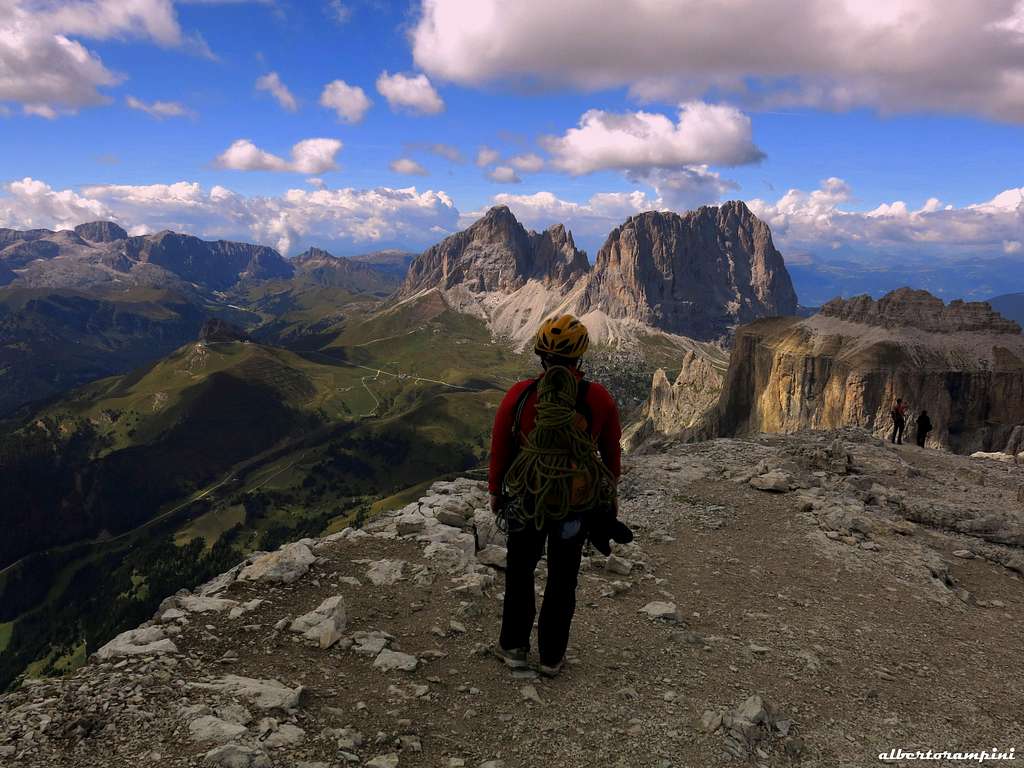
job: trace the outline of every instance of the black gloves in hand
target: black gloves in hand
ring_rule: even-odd
[[[625,544],[634,540],[633,532],[624,524],[616,518],[616,509],[612,506],[592,511],[587,520],[589,540],[598,551],[606,556],[611,554],[610,541],[614,540],[616,543]]]

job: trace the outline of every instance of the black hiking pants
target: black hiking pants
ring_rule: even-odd
[[[902,444],[902,438],[905,427],[905,419],[901,418],[897,419],[894,418],[891,442],[899,444]]]
[[[578,575],[586,534],[583,528],[569,538],[562,538],[562,524],[555,523],[538,532],[532,525],[508,534],[505,595],[500,640],[501,646],[507,650],[529,648],[531,631],[536,612],[534,580],[536,568],[547,544],[548,574],[538,626],[538,646],[541,663],[552,667],[561,661],[567,648],[570,629],[575,609]]]
[[[919,447],[924,448],[927,436],[930,430],[924,430],[918,429],[916,433],[916,442]]]

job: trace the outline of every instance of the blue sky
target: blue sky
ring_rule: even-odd
[[[1024,62],[1024,3],[993,0],[981,14],[971,3],[953,0],[940,13],[922,0],[893,0],[884,11],[862,1],[782,0],[778,25],[750,0],[751,29],[721,33],[723,20],[742,18],[742,9],[712,6],[698,17],[693,0],[666,0],[669,13],[627,0],[602,15],[578,0],[522,1],[515,12],[490,0],[243,2],[141,0],[137,15],[125,18],[113,0],[0,0],[14,8],[14,46],[0,57],[12,75],[0,81],[0,226],[67,226],[102,213],[139,232],[166,226],[266,242],[290,253],[313,242],[348,254],[384,246],[420,248],[462,225],[493,202],[506,202],[531,227],[565,221],[592,255],[609,229],[630,214],[653,207],[675,209],[740,197],[769,222],[784,253],[813,261],[986,258],[1024,259],[1024,209],[1014,195],[1024,186]],[[70,77],[63,90],[42,93],[44,71],[28,55],[60,38],[74,42],[101,68]],[[383,72],[423,78],[444,107],[433,113],[389,103],[375,84]],[[326,84],[336,80],[361,88],[372,103],[359,121],[348,122],[318,103]],[[291,146],[313,137],[342,143],[316,173],[289,171]],[[242,138],[279,160],[220,160],[222,153]],[[292,112],[255,82],[273,72],[298,103]],[[160,117],[127,105],[128,96],[148,105],[163,101],[182,114]],[[483,145],[498,150],[501,159],[482,167],[474,161]],[[388,166],[400,158],[420,164],[416,174],[398,173]],[[516,155],[533,155],[542,166],[507,167]],[[459,151],[461,162],[430,152],[437,143]],[[748,32],[778,54],[751,53]],[[826,39],[833,26],[845,30],[839,44]]]

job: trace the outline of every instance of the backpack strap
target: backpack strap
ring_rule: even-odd
[[[530,396],[538,387],[540,378],[533,380],[520,394],[516,403],[512,431],[513,442],[517,449],[519,445],[521,418],[527,402]]]
[[[577,412],[584,416],[586,420],[588,431],[591,427],[593,422],[591,409],[587,401],[587,396],[590,384],[586,379],[581,379],[578,384],[577,398],[575,408]]]

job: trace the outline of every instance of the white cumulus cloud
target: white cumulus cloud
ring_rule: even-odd
[[[371,106],[372,102],[361,87],[350,85],[342,80],[338,79],[327,84],[322,91],[319,102],[321,106],[334,110],[340,120],[350,124],[356,124],[360,123]]]
[[[491,165],[499,161],[501,156],[500,151],[485,145],[479,147],[475,162],[478,167],[485,167]]]
[[[232,170],[251,171],[257,170],[294,172],[313,175],[337,168],[335,157],[343,146],[340,140],[329,138],[310,138],[298,142],[291,148],[291,159],[287,160],[261,149],[248,139],[238,139],[216,158],[215,164],[219,167]]]
[[[420,163],[415,160],[410,158],[403,157],[393,160],[389,165],[390,169],[397,173],[408,175],[427,175],[427,170]]]
[[[97,53],[75,38],[94,40],[148,40],[165,47],[175,47],[209,57],[213,56],[200,35],[182,33],[172,0],[0,0],[0,100],[22,104],[24,113],[51,117],[111,101],[100,89],[121,83],[125,76],[106,67]]]
[[[105,103],[110,100],[98,89],[115,85],[123,80],[123,76],[108,69],[97,55],[78,42],[36,24],[32,16],[17,6],[5,8],[0,4],[0,101],[10,101],[22,104],[27,110],[47,108],[56,116],[55,106],[72,111],[82,107]]]
[[[422,115],[437,114],[444,110],[444,103],[426,75],[421,74],[413,76],[400,73],[392,75],[384,70],[377,79],[376,84],[377,90],[388,102],[393,111],[403,110]]]
[[[519,171],[526,173],[534,173],[543,169],[545,160],[535,153],[527,153],[510,157],[507,163]]]
[[[943,204],[935,197],[916,208],[903,201],[885,202],[866,212],[848,210],[854,199],[852,189],[844,180],[833,177],[823,181],[819,189],[808,192],[792,188],[774,202],[757,199],[748,200],[751,210],[770,225],[782,249],[823,253],[833,250],[875,261],[890,260],[895,256],[927,256],[956,260],[976,255],[991,256],[1007,252],[1004,243],[1019,240],[1024,227],[1024,188],[1003,191],[989,200],[959,208]]]
[[[44,182],[28,177],[7,183],[0,188],[4,193],[0,198],[0,226],[25,229],[38,228],[70,228],[84,222],[111,218],[113,214],[102,201],[79,194],[70,189],[54,190]]]
[[[593,0],[518,0],[512,13],[501,0],[421,0],[420,14],[411,35],[414,63],[430,76],[462,84],[505,83],[568,85],[589,89],[628,86],[636,97],[674,101],[699,97],[712,90],[763,106],[789,104],[841,109],[865,106],[892,113],[920,110],[977,114],[1024,122],[1024,9],[1018,0],[887,0],[801,0],[706,2],[695,0],[619,0],[611,12],[595,12]]]
[[[59,114],[58,110],[47,104],[24,104],[22,109],[23,114],[31,116],[41,117],[45,119],[52,120],[57,118]]]
[[[514,168],[507,166],[499,165],[487,173],[487,177],[493,181],[500,183],[520,183],[522,180],[517,174]]]
[[[393,245],[416,247],[429,245],[456,228],[459,214],[451,199],[442,191],[405,188],[288,190],[280,196],[245,196],[218,185],[207,190],[196,182],[144,185],[94,185],[77,190],[58,190],[41,181],[27,178],[0,186],[0,226],[19,228],[69,228],[86,221],[109,219],[117,221],[136,234],[171,229],[208,238],[236,239],[271,245],[287,255],[314,243],[342,253]]]
[[[552,156],[552,166],[575,176],[610,169],[628,170],[713,164],[720,165],[736,165],[755,162],[763,157],[763,153],[753,144],[750,118],[734,107],[696,102],[680,105],[677,122],[660,113],[643,112],[613,113],[593,109],[582,116],[577,127],[571,128],[559,137],[544,137],[541,142]]]
[[[295,112],[298,108],[297,102],[293,94],[282,81],[277,72],[272,71],[258,78],[255,84],[256,90],[269,92],[282,108],[290,112]]]
[[[705,165],[684,167],[675,169],[655,168],[627,173],[627,178],[634,183],[643,183],[653,187],[657,195],[658,206],[678,211],[695,208],[705,204],[714,204],[739,187],[737,184],[720,176],[717,172],[712,171]]]
[[[157,100],[148,103],[130,95],[125,97],[125,102],[129,108],[142,111],[157,119],[172,117],[195,117],[194,112],[178,102]]]

